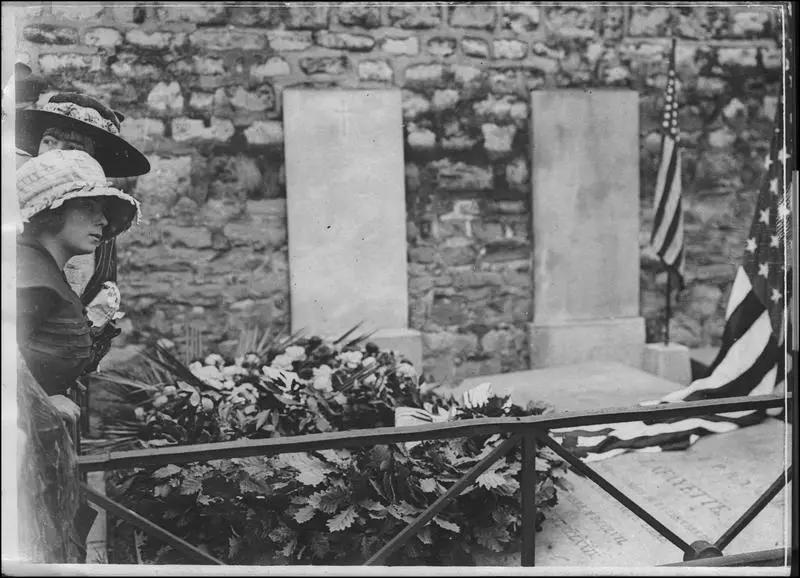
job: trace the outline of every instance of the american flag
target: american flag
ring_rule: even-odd
[[[790,41],[784,44],[786,65],[782,89],[777,104],[769,154],[764,161],[765,174],[749,233],[744,242],[743,258],[735,277],[726,310],[726,321],[720,349],[707,377],[693,381],[689,386],[648,404],[690,401],[738,396],[753,396],[780,393],[792,379],[786,376],[785,318],[790,287],[785,257],[788,241],[790,188],[792,173],[796,166],[787,138],[793,137],[791,108],[784,116],[784,101],[791,103],[794,95],[789,65],[792,51]],[[779,415],[783,408],[771,410],[749,410],[657,423],[641,421],[579,428],[554,430],[550,432],[586,462],[595,461],[630,451],[654,452],[687,448],[703,435],[727,432],[762,421],[768,415]],[[784,39],[793,30],[786,17]]]
[[[654,203],[655,215],[650,243],[653,249],[667,268],[676,274],[682,288],[684,284],[684,267],[685,263],[683,246],[684,242],[683,218],[681,196],[681,158],[679,145],[680,139],[678,125],[678,104],[676,94],[675,51],[676,43],[674,38],[671,49],[662,124],[661,156],[656,185]]]

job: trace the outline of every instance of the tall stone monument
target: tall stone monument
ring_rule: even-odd
[[[533,277],[533,319],[530,325],[531,366],[535,368],[597,360],[622,362],[640,368],[645,337],[644,320],[639,315],[639,174],[638,96],[631,90],[576,90],[533,91],[531,95],[532,209],[534,258]]]
[[[405,191],[401,97],[400,90],[288,89],[283,94],[291,314],[292,329],[336,337],[360,322],[359,332],[377,331],[370,339],[383,348],[399,350],[420,368],[422,361],[421,335],[408,327],[408,300]]]

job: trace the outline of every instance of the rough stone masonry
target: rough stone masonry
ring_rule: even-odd
[[[120,238],[120,283],[127,313],[122,343],[137,343],[156,333],[180,341],[187,321],[203,329],[207,346],[231,351],[243,327],[288,325],[289,298],[281,94],[286,86],[402,87],[406,170],[410,327],[423,332],[425,372],[433,379],[453,383],[466,376],[528,368],[526,325],[531,319],[529,92],[538,88],[627,87],[640,93],[641,161],[641,313],[647,320],[648,340],[660,339],[666,278],[654,256],[647,252],[660,139],[658,130],[666,76],[670,34],[677,37],[688,285],[676,307],[672,339],[687,346],[717,345],[722,332],[725,305],[757,197],[781,77],[780,22],[776,7],[751,5],[679,6],[571,4],[323,5],[138,4],[62,5],[56,3],[16,9],[19,54],[57,90],[80,90],[105,100],[126,115],[122,132],[150,157],[152,172],[127,185],[142,201],[146,223]]]

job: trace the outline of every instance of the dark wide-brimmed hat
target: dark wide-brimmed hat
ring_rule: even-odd
[[[16,122],[16,146],[33,155],[38,154],[39,144],[46,130],[56,128],[72,131],[85,135],[94,141],[95,149],[94,157],[99,163],[108,177],[127,177],[145,174],[150,170],[150,164],[143,154],[120,136],[121,115],[90,96],[77,93],[61,93],[53,95],[41,109],[26,109],[17,111]]]

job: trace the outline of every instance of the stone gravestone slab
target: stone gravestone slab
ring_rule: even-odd
[[[629,453],[589,464],[689,544],[702,539],[714,543],[785,469],[791,430],[784,422],[769,418],[760,424],[728,433],[703,437],[685,451],[654,453]],[[590,480],[570,472],[567,478],[574,488],[568,492],[559,489],[559,504],[548,513],[541,532],[536,536],[536,566],[614,567],[619,566],[652,566],[682,561],[684,553]],[[630,406],[642,401],[656,399],[680,386],[623,364],[594,362],[579,365],[470,378],[453,391],[457,394],[484,381],[492,383],[497,393],[510,393],[513,401],[524,406],[530,399],[549,401],[559,412]],[[789,543],[788,515],[791,509],[788,493],[784,489],[723,552],[729,554],[784,547]],[[478,562],[485,565],[519,566],[520,555],[483,556]]]
[[[676,452],[626,454],[590,464],[602,475],[689,544],[700,539],[713,543],[739,518],[784,469],[784,423],[769,417],[765,422],[734,432],[703,437],[687,450]],[[536,566],[612,567],[653,566],[683,561],[683,552],[588,479],[570,473],[567,479],[574,486],[570,492],[559,490],[559,503],[549,514],[536,538]],[[724,550],[725,555],[787,547],[790,539],[789,524],[790,498],[785,488]],[[482,557],[478,562],[483,565],[519,566],[520,554]]]
[[[362,332],[379,330],[371,339],[381,346],[401,351],[419,367],[421,363],[421,339],[419,333],[408,329],[408,302],[405,193],[401,96],[399,90],[288,89],[283,93],[287,196],[287,208],[292,330],[302,329],[327,336],[338,336],[360,322]]]
[[[639,315],[639,170],[638,98],[636,92],[624,90],[546,90],[531,92],[532,204],[534,268],[533,273],[533,318],[530,327],[531,366],[536,368],[595,360],[615,360],[640,368],[644,339],[644,320]]]

